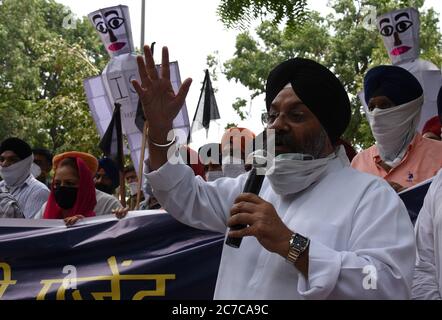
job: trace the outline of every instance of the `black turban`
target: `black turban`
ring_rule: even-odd
[[[98,160],[99,164],[99,169],[102,168],[104,169],[106,175],[111,179],[112,183],[112,188],[114,189],[118,187],[120,183],[119,175],[119,171],[115,163],[112,159],[108,158],[102,158]]]
[[[397,106],[410,102],[422,96],[423,92],[422,88],[419,82],[412,74],[402,67],[382,65],[370,69],[365,76],[364,81],[364,91],[366,104],[368,104],[371,98],[379,96],[385,96],[388,98]]]
[[[266,89],[266,106],[268,111],[272,102],[281,90],[289,83],[290,83],[294,91],[304,104],[309,108],[319,121],[327,133],[332,143],[335,144],[346,129],[349,123],[351,115],[350,102],[347,94],[342,84],[336,76],[329,69],[314,61],[301,58],[295,58],[286,61],[275,67],[270,73],[267,80]]]
[[[0,154],[6,151],[11,151],[13,152],[22,160],[32,155],[32,150],[30,146],[24,141],[18,138],[11,137],[13,138],[8,138],[3,141],[0,146]]]

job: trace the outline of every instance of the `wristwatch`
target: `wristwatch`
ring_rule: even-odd
[[[300,255],[308,248],[310,241],[311,240],[303,236],[298,233],[293,233],[289,242],[289,251],[287,257],[287,261],[293,264],[297,261]]]

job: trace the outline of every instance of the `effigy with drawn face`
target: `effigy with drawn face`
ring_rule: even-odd
[[[97,10],[88,15],[90,21],[94,26],[111,58],[101,75],[83,80],[90,110],[101,138],[108,127],[116,103],[121,104],[121,120],[123,131],[127,139],[133,164],[137,172],[142,149],[142,133],[135,122],[139,101],[138,95],[130,82],[135,79],[140,80],[134,47],[128,6],[120,5]],[[172,124],[177,136],[181,136],[181,141],[186,141],[182,136],[187,136],[190,128],[186,105],[184,103],[182,108]],[[177,61],[170,63],[170,78],[173,88],[177,93],[181,83]]]
[[[436,66],[430,61],[424,60],[419,58],[420,52],[420,43],[419,39],[420,23],[419,12],[414,8],[404,8],[391,11],[377,17],[376,21],[377,27],[382,38],[392,64],[402,67],[414,75],[418,80],[422,86],[424,91],[424,104],[422,108],[420,120],[417,129],[421,131],[427,120],[437,114],[437,105],[436,103],[437,93],[442,84],[442,77],[440,68]]]
[[[393,65],[399,64],[418,59],[420,47],[419,44],[419,35],[420,25],[419,12],[414,8],[407,8],[403,9],[395,10],[382,15],[377,18],[377,26],[389,55],[391,61]]]
[[[88,15],[91,22],[100,36],[103,43],[107,51],[111,57],[117,56],[123,54],[134,52],[134,46],[132,38],[132,33],[128,6],[116,6],[94,11]]]

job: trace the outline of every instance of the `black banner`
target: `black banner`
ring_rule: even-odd
[[[203,231],[186,226],[176,221],[166,213],[150,214],[130,213],[124,220],[117,220],[113,217],[101,217],[86,219],[74,227],[66,228],[62,221],[7,219],[2,219],[0,227],[0,300],[24,299],[41,300],[123,300],[166,299],[212,299],[219,265],[224,236],[220,234]]]

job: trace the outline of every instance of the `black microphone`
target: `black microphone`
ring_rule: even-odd
[[[261,158],[261,162],[265,159],[263,156],[254,156],[253,163],[253,167],[250,172],[245,184],[244,188],[243,193],[252,193],[258,195],[262,186],[265,175],[261,170],[266,166],[266,162],[262,163],[258,163],[256,162],[256,158]],[[242,238],[234,237],[227,237],[225,244],[231,247],[235,248],[239,248],[242,242]],[[247,227],[247,225],[240,224],[240,225],[231,226],[230,230],[239,230],[243,229]]]

